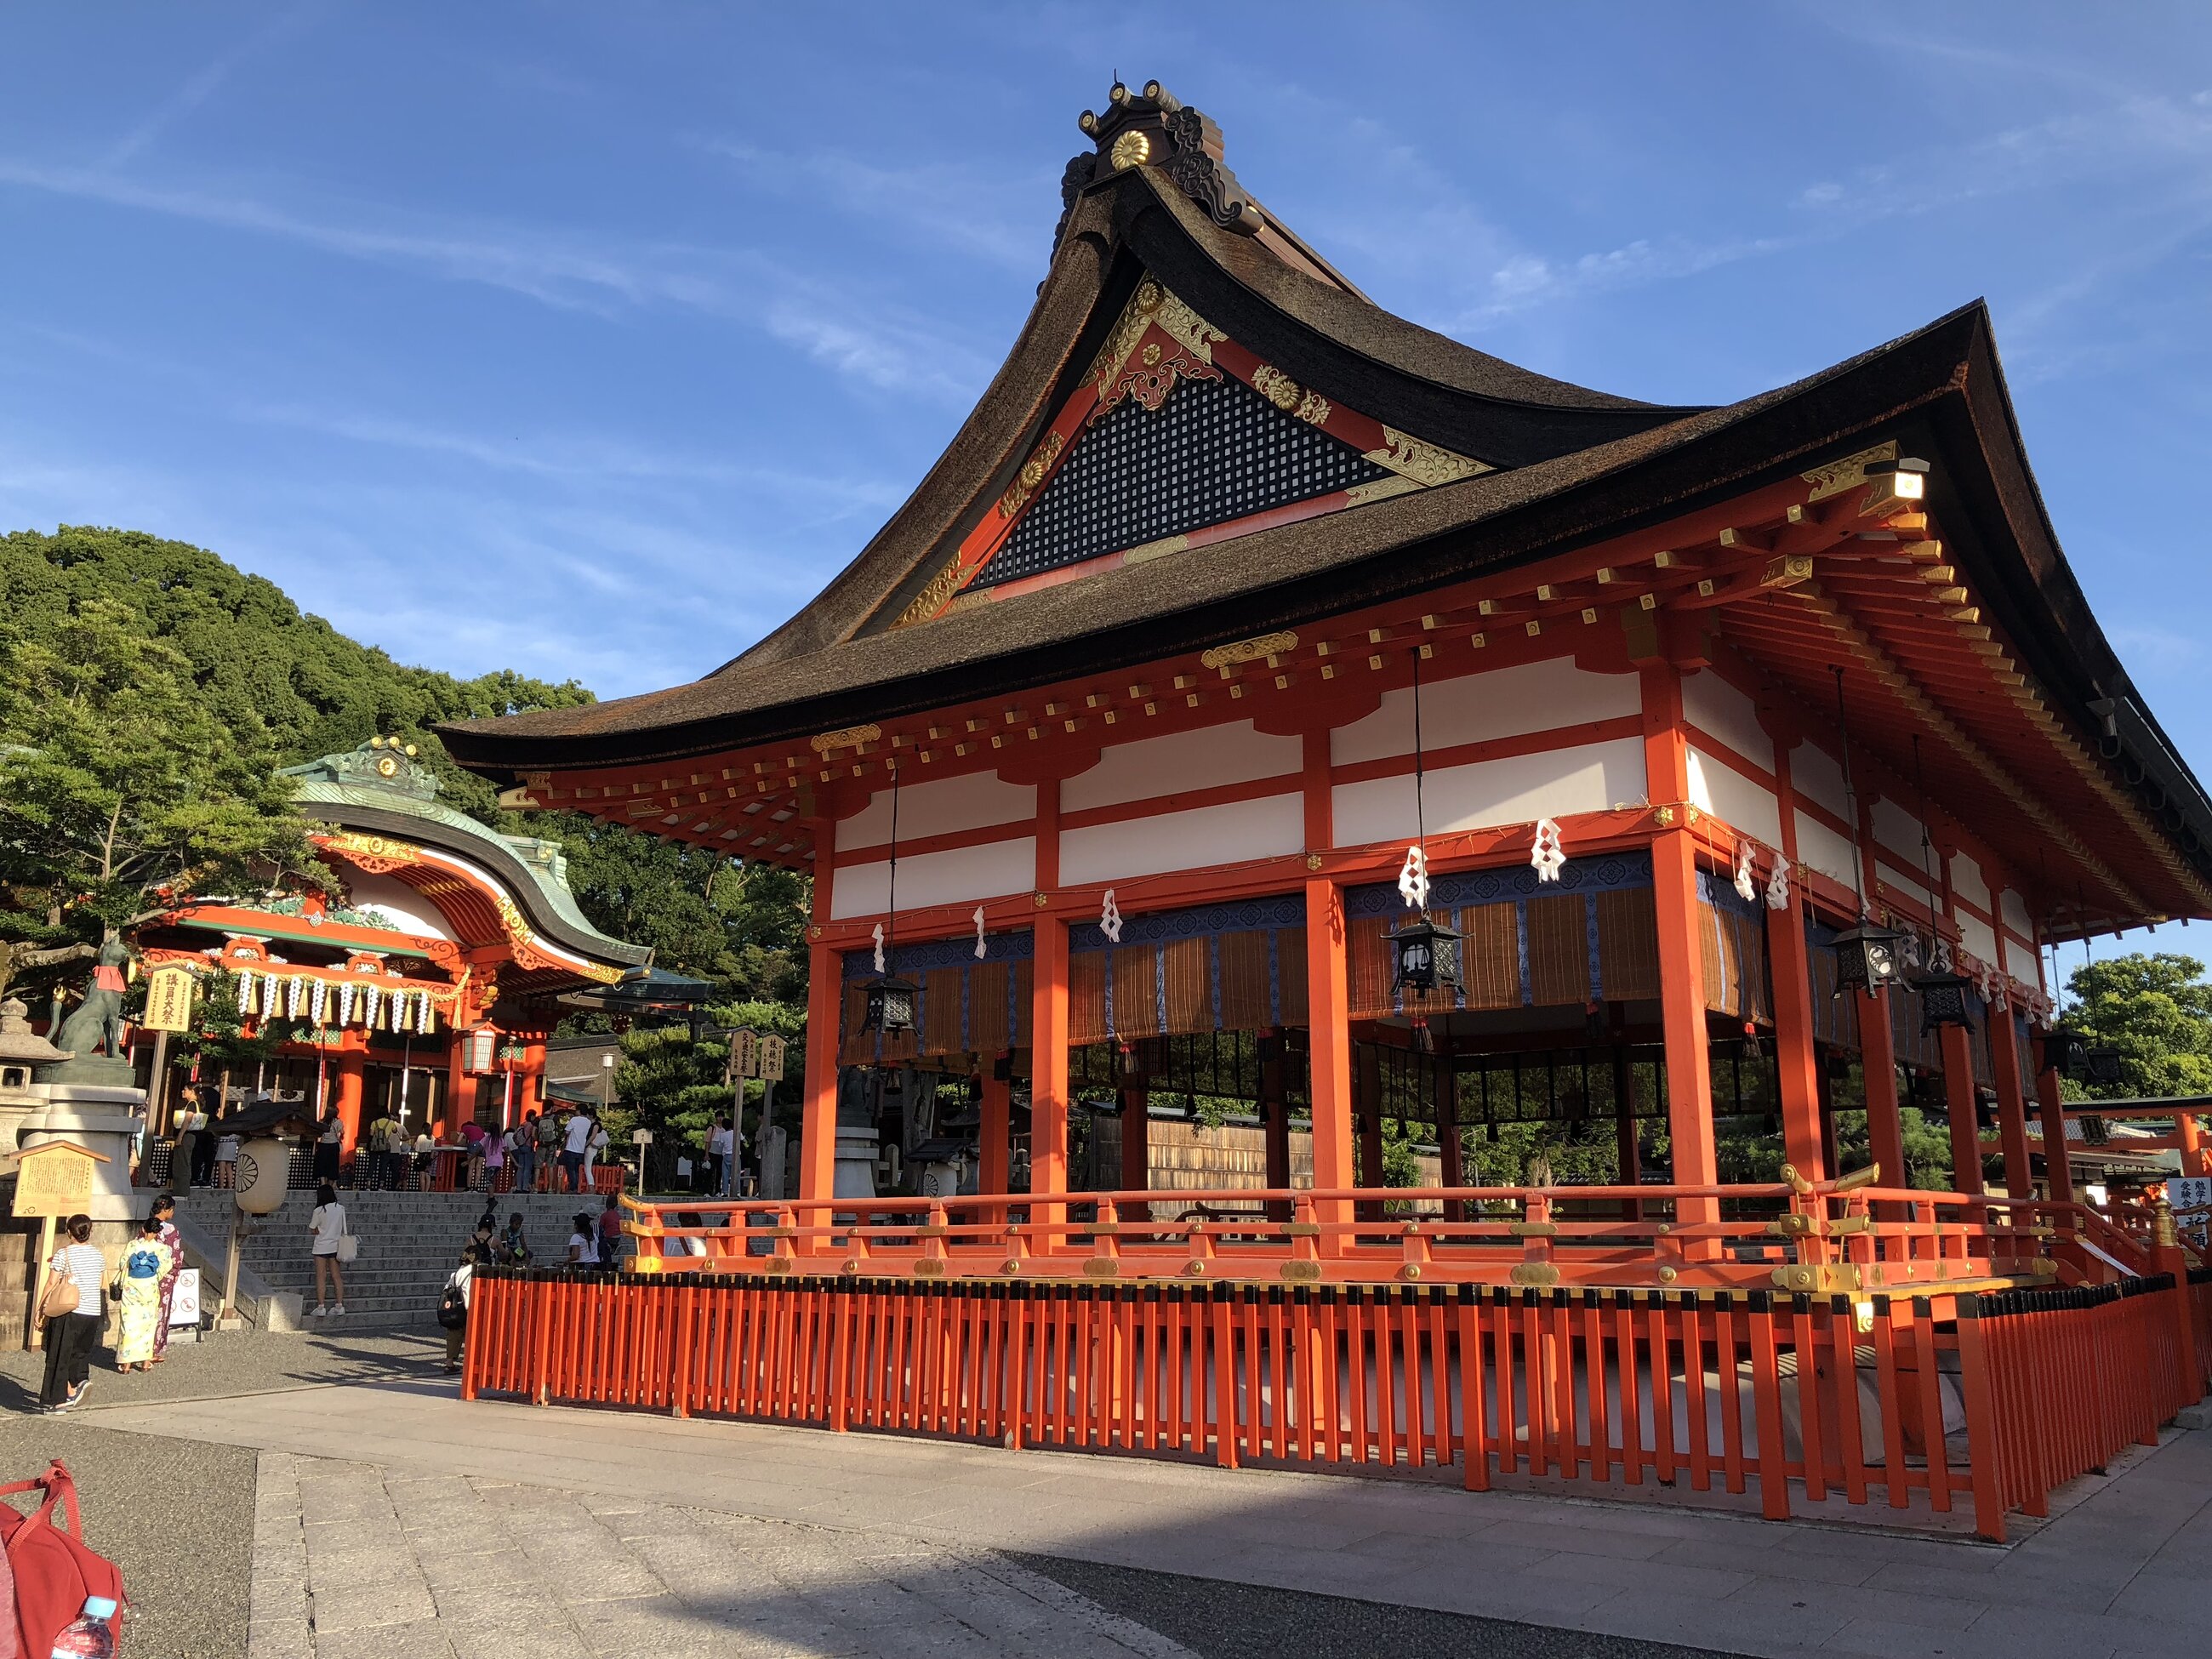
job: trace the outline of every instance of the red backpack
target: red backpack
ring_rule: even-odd
[[[35,1491],[46,1493],[42,1506],[27,1516],[9,1504],[0,1504],[0,1550],[5,1553],[0,1579],[13,1577],[14,1607],[0,1629],[0,1659],[45,1659],[58,1636],[78,1617],[88,1597],[102,1595],[123,1606],[125,1601],[119,1571],[84,1543],[81,1505],[72,1476],[58,1460],[37,1479],[0,1486],[0,1496]],[[56,1505],[65,1505],[66,1531],[55,1522]],[[4,1586],[0,1586],[0,1607],[4,1605]],[[120,1647],[120,1613],[116,1629]]]

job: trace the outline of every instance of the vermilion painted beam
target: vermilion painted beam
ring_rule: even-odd
[[[1808,946],[1798,885],[1792,882],[1787,907],[1766,911],[1768,957],[1773,997],[1780,1097],[1786,1157],[1802,1176],[1818,1181],[1837,1172],[1826,1170]],[[1784,830],[1785,858],[1793,854],[1796,840],[1790,758],[1784,747],[1778,743],[1776,782]]]
[[[1980,1196],[1985,1189],[1976,1109],[1977,1095],[1969,1032],[1963,1027],[1947,1024],[1941,1029],[1939,1040],[1944,1070],[1945,1090],[1954,1168],[1954,1191]]]
[[[1305,884],[1310,1085],[1315,1186],[1322,1189],[1342,1189],[1355,1184],[1352,1136],[1352,1089],[1345,920],[1341,887],[1324,878]],[[1324,1223],[1348,1220],[1347,1206],[1339,1200],[1317,1203],[1317,1219]],[[1325,1255],[1337,1248],[1336,1236],[1325,1235],[1321,1242]]]
[[[1648,796],[1655,805],[1674,803],[1675,825],[1656,833],[1651,850],[1674,1180],[1680,1185],[1705,1186],[1717,1181],[1717,1157],[1696,884],[1698,848],[1687,826],[1687,749],[1684,740],[1680,673],[1671,663],[1641,665],[1644,755]],[[1717,1207],[1711,1199],[1684,1198],[1679,1220],[1692,1224],[1717,1219]]]
[[[2074,1195],[2069,1153],[2065,1135],[2065,1111],[2057,1072],[2047,1067],[2043,1038],[2038,1035],[2033,1045],[2036,1071],[2035,1085],[2039,1103],[2046,1173],[2047,1197],[2055,1201],[2070,1201]]]
[[[1999,1000],[1991,1003],[1988,1017],[1991,1023],[1990,1047],[2007,1194],[2019,1199],[2033,1194],[2033,1174],[2027,1133],[2027,1106],[2014,1027],[2014,1013],[2006,1000]]]

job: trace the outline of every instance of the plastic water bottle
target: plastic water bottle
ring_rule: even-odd
[[[118,1611],[117,1601],[105,1596],[87,1597],[78,1619],[57,1636],[51,1651],[52,1659],[114,1659],[117,1650],[113,1621]]]

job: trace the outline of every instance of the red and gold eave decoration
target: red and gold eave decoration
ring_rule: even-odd
[[[1142,280],[1082,385],[1059,410],[1009,486],[963,542],[956,556],[898,618],[902,627],[931,620],[958,604],[995,600],[1171,552],[1178,552],[1489,469],[1395,430],[1299,384],[1205,321],[1149,276]],[[1389,469],[1392,477],[1334,491],[1039,574],[974,591],[969,586],[1067,462],[1086,430],[1129,400],[1158,412],[1181,380],[1219,380],[1226,373],[1281,409]]]

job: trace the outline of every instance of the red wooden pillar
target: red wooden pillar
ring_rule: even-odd
[[[1283,1190],[1291,1188],[1290,1115],[1283,1083],[1284,1061],[1279,1058],[1262,1060],[1260,1066],[1266,1185],[1272,1189]],[[1287,1221],[1292,1218],[1292,1205],[1289,1200],[1270,1200],[1267,1209],[1271,1220]],[[1284,1038],[1279,1031],[1274,1035],[1279,1055]]]
[[[2024,1199],[2033,1196],[2033,1173],[2027,1142],[2025,1082],[2021,1076],[2015,1012],[2007,1002],[1993,1002],[1989,1012],[1990,1046],[2003,1159],[2005,1187],[2008,1196]]]
[[[1457,1097],[1456,1073],[1442,1055],[1437,1057],[1434,1078],[1434,1098],[1437,1125],[1440,1183],[1448,1189],[1464,1184],[1463,1150],[1456,1115]],[[1452,1221],[1464,1218],[1464,1200],[1447,1200],[1443,1207],[1444,1218]]]
[[[474,1081],[465,1069],[466,1034],[459,1026],[449,1031],[442,1133],[437,1138],[448,1141],[457,1139],[463,1127],[474,1119]]]
[[[834,1194],[842,994],[842,960],[839,952],[818,941],[810,947],[810,972],[805,1066],[802,1087],[798,1220],[800,1226],[830,1225],[834,1212],[824,1206]],[[817,842],[812,898],[814,923],[818,929],[830,920],[834,884],[834,830],[829,823],[814,825]],[[827,1237],[799,1241],[800,1254],[828,1250]]]
[[[1980,1197],[1985,1191],[1977,1110],[1977,1093],[1971,1049],[1972,1036],[1965,1027],[1945,1024],[1940,1033],[1955,1191]]]
[[[1787,1160],[1802,1174],[1815,1181],[1832,1176],[1825,1145],[1808,947],[1803,918],[1802,882],[1791,881],[1787,907],[1766,912],[1767,952],[1773,998],[1781,1109]],[[1795,860],[1795,806],[1788,742],[1777,737],[1774,753],[1778,800],[1784,842],[1779,855]]]
[[[2048,1064],[2042,1039],[2037,1037],[2033,1045],[2037,1073],[2035,1080],[2045,1162],[2047,1197],[2054,1202],[2072,1202],[2075,1195],[2058,1071]]]
[[[1034,928],[1030,1093],[1030,1191],[1033,1195],[1064,1194],[1067,1191],[1069,977],[1068,926],[1063,920],[1040,914]],[[1065,1219],[1066,1206],[1056,1204],[1031,1206],[1032,1220],[1051,1227]],[[1038,1252],[1049,1253],[1059,1241],[1048,1234],[1036,1241]]]
[[[1651,847],[1673,1175],[1677,1186],[1711,1186],[1717,1181],[1703,961],[1698,912],[1695,844],[1687,823],[1687,755],[1679,669],[1669,662],[1642,664],[1643,732],[1648,798],[1673,820],[1656,831]],[[1692,1224],[1717,1220],[1717,1201],[1703,1198],[1680,1200],[1677,1207],[1678,1221]]]
[[[1910,1186],[1903,1150],[1894,1037],[1887,993],[1875,994],[1855,993],[1861,1040],[1863,1080],[1872,1160],[1881,1168],[1880,1185],[1898,1188]]]
[[[361,1048],[342,1046],[333,1062],[335,1070],[335,1107],[343,1122],[344,1146],[358,1149],[361,1139],[365,1062],[365,1054]]]
[[[1341,1189],[1355,1185],[1352,1135],[1352,1087],[1343,890],[1332,881],[1317,878],[1306,882],[1305,896],[1314,1188],[1322,1191]],[[1342,1200],[1318,1200],[1316,1217],[1324,1224],[1350,1219],[1348,1207]],[[1342,1239],[1325,1235],[1320,1242],[1322,1255],[1340,1253]]]

